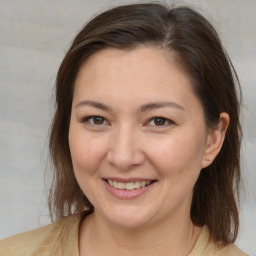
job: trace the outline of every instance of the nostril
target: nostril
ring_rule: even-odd
[[[114,151],[108,152],[107,159],[108,162],[115,167],[120,170],[128,170],[135,167],[136,166],[141,165],[144,161],[144,157],[142,153],[138,151],[133,151],[129,150],[125,151],[124,150],[120,150],[118,151]]]

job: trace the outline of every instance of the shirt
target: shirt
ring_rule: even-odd
[[[79,237],[79,226],[82,219],[82,215],[75,215],[63,218],[58,221],[34,230],[15,235],[0,241],[0,256],[79,256],[79,249],[78,245]],[[249,256],[244,253],[233,244],[230,244],[224,247],[218,247],[210,237],[210,232],[205,224],[194,247],[188,256]]]

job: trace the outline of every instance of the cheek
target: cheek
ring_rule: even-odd
[[[75,176],[80,187],[84,193],[91,203],[95,204],[99,192],[97,188],[97,184],[101,180],[97,179],[99,166],[103,157],[104,159],[105,149],[103,141],[89,136],[83,132],[79,133],[77,130],[74,132],[70,129],[69,139],[69,143],[74,172]]]
[[[78,132],[74,133],[70,131],[69,139],[69,143],[71,155],[72,160],[75,173],[80,173],[84,175],[93,175],[105,153],[105,148],[103,141],[91,136],[89,136],[85,134],[79,134]]]
[[[201,161],[203,150],[203,145],[202,138],[196,138],[199,136],[191,136],[191,134],[181,133],[183,134],[174,134],[170,135],[170,138],[166,138],[163,140],[155,141],[148,144],[151,145],[155,145],[148,148],[148,154],[152,157],[149,157],[160,172],[165,176],[169,176],[182,175],[183,173],[196,172],[200,171],[201,167]]]

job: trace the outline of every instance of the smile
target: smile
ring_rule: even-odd
[[[143,194],[147,191],[152,187],[154,187],[154,184],[158,181],[156,180],[144,180],[140,179],[140,180],[136,179],[126,180],[115,178],[116,179],[107,178],[103,180],[106,188],[109,193],[113,196],[119,199],[132,199],[138,197]]]
[[[150,184],[152,182],[148,181],[144,181],[128,182],[127,183],[115,181],[109,180],[107,180],[108,184],[113,187],[117,189],[124,190],[130,190],[139,189],[144,187]]]

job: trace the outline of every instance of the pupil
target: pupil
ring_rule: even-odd
[[[155,124],[158,125],[164,125],[165,124],[165,120],[162,118],[156,118],[155,120]]]
[[[94,123],[97,124],[102,124],[104,122],[103,118],[99,117],[94,117]]]

